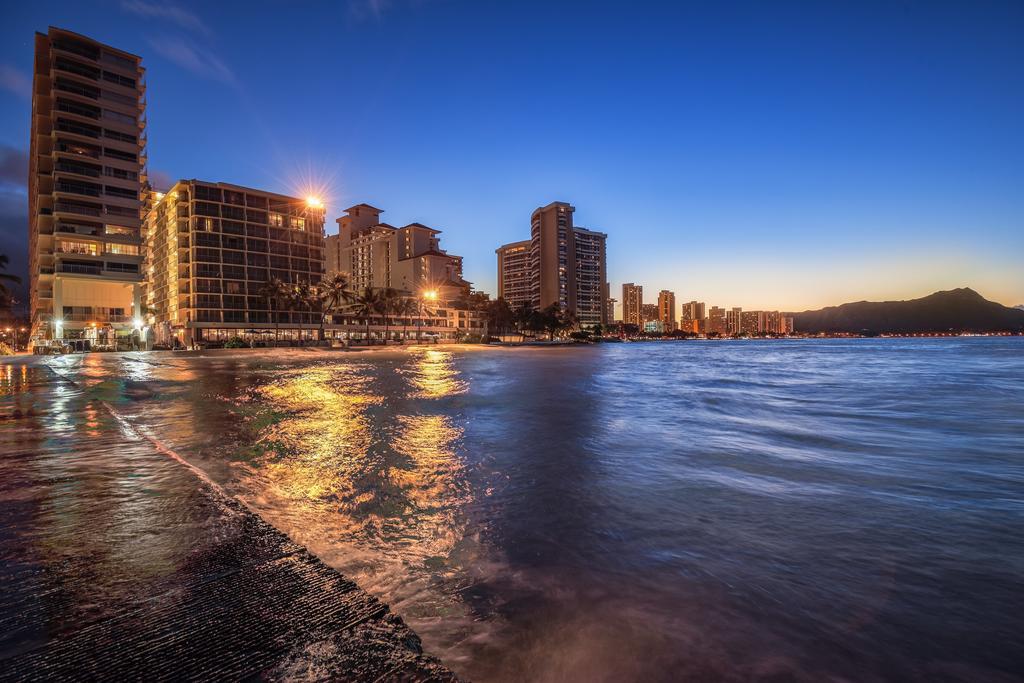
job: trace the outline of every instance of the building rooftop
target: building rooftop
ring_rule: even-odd
[[[431,228],[430,227],[417,222],[412,223],[408,224],[403,228],[413,228],[424,229],[429,231],[434,234],[440,234],[442,231]]]
[[[364,203],[359,203],[343,210],[347,213],[351,213],[360,209],[368,209],[371,211],[378,213],[382,213],[385,211],[383,210],[368,204]]]

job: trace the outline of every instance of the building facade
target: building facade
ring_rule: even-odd
[[[622,320],[624,324],[632,324],[641,327],[644,321],[642,317],[643,295],[642,286],[631,283],[624,283],[622,286]]]
[[[726,313],[725,309],[717,306],[712,306],[708,312],[708,316],[706,330],[707,334],[713,334],[722,335],[726,334]]]
[[[574,206],[564,202],[552,202],[546,206],[535,209],[531,216],[530,252],[531,256],[531,305],[538,310],[557,304],[560,309],[574,314],[581,325],[588,326],[606,322],[605,306],[606,260],[606,234],[573,225]]]
[[[529,239],[500,246],[496,251],[498,274],[498,296],[506,301],[513,310],[532,304],[531,283],[531,243]]]
[[[366,204],[359,204],[345,210],[345,215],[337,219],[339,233],[325,238],[327,273],[344,272],[349,274],[352,286],[356,291],[368,287],[379,289],[392,288],[414,296],[425,291],[439,292],[445,299],[453,299],[469,292],[469,284],[462,279],[462,257],[449,254],[440,248],[439,231],[419,223],[412,223],[400,228],[380,222],[381,210]]]
[[[734,307],[726,312],[726,334],[733,335],[739,334],[742,330],[742,309],[738,307]]]
[[[125,347],[141,330],[141,234],[142,190],[146,180],[144,70],[139,57],[66,30],[51,27],[47,33],[35,35],[28,195],[29,207],[29,280],[32,347],[54,344],[112,348]]]
[[[155,194],[153,206],[146,219],[146,270],[145,302],[157,344],[190,344],[203,341],[222,341],[246,330],[279,336],[282,328],[287,338],[312,339],[320,324],[320,314],[309,310],[283,310],[263,295],[265,283],[274,277],[286,285],[317,285],[325,274],[324,209],[299,198],[228,184],[181,179],[166,194]]]
[[[662,289],[659,293],[658,303],[659,319],[662,323],[663,331],[670,332],[677,330],[677,325],[675,295],[672,291]]]

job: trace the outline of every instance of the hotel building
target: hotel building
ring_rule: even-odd
[[[712,306],[709,311],[707,323],[707,333],[722,335],[726,334],[726,313],[725,309],[717,306]]]
[[[574,315],[579,325],[586,327],[609,322],[607,307],[608,296],[606,234],[573,225],[574,207],[564,202],[555,202],[535,209],[531,216],[531,240],[510,243],[497,248],[499,296],[505,298],[513,309],[526,303],[536,310],[554,305]]]
[[[345,215],[337,219],[339,233],[325,238],[327,273],[344,272],[349,274],[352,288],[358,291],[364,288],[391,288],[415,295],[425,291],[436,291],[442,300],[454,300],[468,293],[470,284],[462,279],[462,257],[449,254],[440,248],[438,235],[440,231],[418,223],[412,223],[403,227],[396,227],[379,221],[382,210],[366,204],[359,204],[345,210]]]
[[[531,216],[531,276],[530,281],[531,305],[538,310],[556,304],[560,309],[575,314],[580,325],[588,326],[606,322],[604,285],[606,281],[606,234],[573,225],[574,207],[564,202],[552,202],[546,206],[535,209]]]
[[[513,311],[525,305],[531,305],[531,240],[524,240],[503,245],[496,250],[498,273],[498,296],[508,302]]]
[[[672,291],[666,290],[659,291],[658,303],[659,319],[662,323],[662,327],[663,331],[671,332],[677,330],[675,295]]]
[[[154,204],[146,219],[146,270],[145,302],[157,344],[171,344],[175,337],[181,344],[222,341],[230,337],[272,333],[279,327],[287,338],[313,339],[321,321],[318,312],[273,310],[260,288],[272,277],[286,284],[318,284],[324,273],[324,208],[298,198],[229,184],[181,179],[165,194],[154,193]]]
[[[624,324],[632,324],[640,327],[644,323],[641,312],[643,299],[642,286],[631,283],[624,283],[622,286],[622,320]]]
[[[141,193],[146,180],[144,70],[139,57],[66,30],[50,27],[46,34],[35,34],[28,192],[29,210],[29,280],[32,347],[53,341],[111,348],[127,345],[140,328],[141,300]]]
[[[738,334],[742,331],[742,309],[738,307],[735,307],[730,310],[726,311],[726,333],[731,335]]]
[[[704,302],[691,301],[682,305],[681,316],[681,329],[687,332],[696,333],[702,333],[706,331],[706,308]]]

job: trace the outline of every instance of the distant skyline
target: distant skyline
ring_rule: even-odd
[[[1024,134],[1024,3],[735,3],[666,7],[661,3],[474,3],[439,0],[361,0],[339,4],[286,5],[109,0],[101,2],[19,4],[6,9],[0,58],[0,251],[12,257],[11,271],[23,274],[27,255],[26,178],[33,34],[55,24],[143,56],[147,71],[150,175],[165,184],[177,178],[201,178],[290,193],[325,192],[330,233],[344,207],[363,201],[385,209],[384,220],[397,225],[417,221],[442,230],[445,247],[465,257],[465,275],[477,288],[496,294],[495,247],[522,238],[534,208],[559,200],[575,205],[575,224],[608,233],[608,267],[613,297],[627,281],[715,306],[798,311],[859,300],[907,299],[966,285],[1004,305],[1024,304]]]

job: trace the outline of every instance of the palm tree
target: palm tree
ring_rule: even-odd
[[[5,283],[10,282],[10,283],[21,284],[21,278],[12,274],[0,272],[0,299],[6,300],[10,300],[11,294]],[[0,270],[6,270],[9,260],[7,254],[0,254]]]
[[[401,296],[397,290],[389,287],[380,292],[380,312],[384,315],[385,333],[385,343],[387,342],[389,334],[389,328],[391,317],[396,311],[396,306],[401,299]]]
[[[320,309],[320,339],[324,340],[324,327],[326,318],[343,309],[345,305],[352,301],[354,293],[350,288],[350,276],[346,273],[338,272],[323,280],[316,289],[317,296]]]
[[[266,300],[268,309],[275,324],[275,347],[278,342],[279,336],[279,318],[275,315],[277,306],[286,298],[288,291],[287,286],[278,278],[273,276],[262,283],[257,294]]]
[[[285,300],[287,307],[290,311],[296,312],[301,316],[306,310],[310,310],[316,305],[317,301],[315,290],[307,283],[303,282],[299,282],[292,286],[288,291]]]
[[[403,340],[407,337],[408,319],[418,314],[420,307],[416,300],[412,297],[402,297],[395,302],[394,311],[396,315],[402,318]]]
[[[379,313],[381,309],[381,297],[379,291],[370,287],[366,287],[352,298],[349,307],[356,317],[364,318],[366,329],[365,338],[369,343],[369,333],[370,323],[372,316]]]

